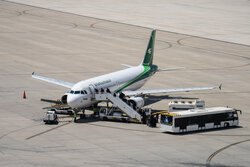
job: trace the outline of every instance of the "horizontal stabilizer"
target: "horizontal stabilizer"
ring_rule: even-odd
[[[120,64],[122,65],[130,68],[133,67],[134,67],[134,66],[126,64]]]
[[[160,69],[156,70],[156,72],[166,71],[170,71],[182,69],[185,69],[185,67],[178,67],[174,68]]]

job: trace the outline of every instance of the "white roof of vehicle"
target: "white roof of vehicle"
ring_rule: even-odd
[[[174,101],[170,101],[169,104],[193,104],[200,103],[204,103],[204,100],[191,100],[187,101],[183,100],[182,101],[176,100]]]
[[[55,111],[47,111],[47,114],[55,114]]]
[[[210,108],[201,109],[195,108],[197,109],[182,110],[174,112],[171,112],[180,116],[193,115],[201,115],[212,114],[221,113],[226,111],[227,112],[233,111],[235,109],[224,107],[214,107]]]

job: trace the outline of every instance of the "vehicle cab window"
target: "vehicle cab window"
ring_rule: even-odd
[[[75,91],[74,94],[80,94],[80,91]]]
[[[161,123],[168,125],[172,125],[173,118],[171,117],[173,116],[161,115]]]

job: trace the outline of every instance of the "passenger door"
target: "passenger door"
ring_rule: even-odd
[[[93,84],[90,84],[89,87],[91,95],[91,98],[94,99],[95,97],[95,88]]]

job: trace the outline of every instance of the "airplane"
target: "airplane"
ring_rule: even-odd
[[[97,90],[102,90],[107,89],[113,93],[123,93],[123,95],[129,98],[137,105],[144,104],[144,97],[147,95],[162,93],[184,92],[206,90],[211,90],[217,88],[221,89],[221,85],[219,86],[206,87],[188,88],[159,89],[147,90],[137,90],[140,88],[148,81],[150,77],[157,73],[155,72],[176,70],[183,69],[183,67],[172,68],[162,69],[158,69],[158,66],[153,64],[154,49],[155,39],[156,30],[152,30],[144,58],[141,63],[137,66],[133,66],[125,64],[121,64],[129,67],[125,69],[85,80],[74,83],[67,82],[41,76],[35,75],[33,71],[32,76],[33,78],[41,80],[72,89],[66,93],[62,96],[61,101],[68,104],[74,111],[81,111],[97,103],[97,101],[93,98]]]

